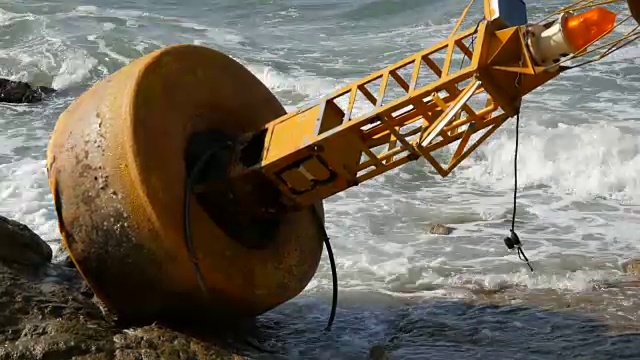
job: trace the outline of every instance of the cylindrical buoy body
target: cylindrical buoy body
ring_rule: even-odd
[[[237,135],[259,130],[267,123],[287,113],[274,95],[247,69],[231,58],[215,50],[195,45],[177,45],[158,50],[134,61],[94,86],[72,103],[59,118],[50,140],[47,157],[47,168],[63,242],[79,270],[95,293],[108,307],[127,318],[142,320],[256,316],[292,298],[303,290],[316,272],[323,247],[323,224],[317,220],[317,211],[323,219],[322,204],[283,215],[276,232],[267,235],[267,247],[250,248],[228,236],[193,199],[190,212],[192,240],[206,286],[206,296],[200,287],[186,248],[183,231],[183,190],[186,177],[184,153],[191,133],[214,129]]]
[[[638,24],[640,24],[640,0],[627,0],[628,7],[631,14]]]

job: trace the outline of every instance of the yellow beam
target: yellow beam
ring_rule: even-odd
[[[259,171],[279,188],[287,204],[305,206],[335,194],[410,161],[423,157],[443,176],[447,176],[475,149],[507,120],[518,112],[522,97],[558,75],[566,67],[544,68],[536,65],[528,49],[524,26],[507,28],[490,20],[493,16],[490,0],[484,0],[485,19],[473,28],[458,31],[474,1],[470,0],[447,39],[340,89],[330,96],[313,105],[275,120],[267,125],[261,161],[248,169],[237,168],[231,177],[240,177],[248,171]],[[450,160],[441,164],[433,153],[458,143]],[[465,66],[453,66],[456,53],[469,62]],[[474,46],[466,45],[473,36]],[[421,83],[426,74],[430,81]],[[355,110],[367,108],[360,114]],[[400,90],[392,92],[393,85]]]
[[[492,23],[484,21],[476,27],[459,32],[455,27],[450,37],[429,48],[410,56],[343,88],[316,104],[275,120],[267,125],[262,161],[249,170],[261,172],[278,187],[289,204],[305,206],[328,197],[408,162],[423,157],[443,176],[447,176],[456,167],[492,133],[517,111],[522,96],[559,73],[533,68],[520,27],[495,31]],[[458,142],[450,160],[440,163],[432,153]],[[457,52],[468,60],[468,65],[457,69],[452,66],[453,55]],[[419,85],[419,80],[426,73],[431,76],[431,82]],[[475,36],[475,45],[472,50],[464,43]],[[393,94],[389,91],[394,81],[400,91]],[[369,107],[368,111],[357,115],[355,108]],[[248,170],[237,169],[234,175],[239,177]],[[369,89],[376,82],[380,82],[376,91]],[[523,81],[527,75],[526,87],[518,88]],[[479,132],[485,133],[477,139],[473,137]],[[404,80],[403,73],[410,74]]]

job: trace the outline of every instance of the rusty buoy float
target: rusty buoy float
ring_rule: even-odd
[[[126,318],[141,321],[162,318],[250,317],[267,311],[295,296],[303,290],[316,272],[323,248],[324,229],[317,212],[323,217],[322,203],[282,215],[275,219],[256,220],[250,204],[227,209],[228,201],[210,196],[194,196],[190,212],[191,234],[206,290],[202,291],[184,242],[183,191],[189,161],[186,154],[199,134],[212,130],[236,136],[258,131],[268,122],[286,113],[276,97],[247,69],[231,58],[215,50],[195,45],[177,45],[158,50],[134,61],[96,84],[68,107],[57,122],[48,147],[47,168],[63,242],[76,266],[96,294],[107,306]],[[200,142],[211,142],[217,139],[202,136]],[[243,234],[243,230],[252,230],[252,235]]]

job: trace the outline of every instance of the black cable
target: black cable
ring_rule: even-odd
[[[320,215],[317,210],[314,209],[314,217],[319,227],[322,231],[324,245],[325,245],[329,259],[332,275],[332,286],[333,290],[332,297],[332,302],[330,315],[325,331],[330,331],[335,318],[337,308],[338,296],[338,283],[337,272],[334,255],[332,249],[330,242],[330,239],[325,229],[324,224]]]
[[[187,174],[187,178],[184,187],[184,212],[183,216],[184,220],[183,227],[184,235],[184,239],[188,254],[194,268],[198,282],[206,297],[208,294],[202,273],[198,263],[198,261],[193,248],[190,225],[190,199],[194,181],[197,179],[204,165],[209,159],[214,154],[220,149],[218,147],[214,147],[206,152],[198,161],[191,172]]]
[[[515,223],[517,203],[518,176],[518,166],[519,140],[519,136],[520,114],[520,110],[517,111],[516,117],[515,138],[514,161],[514,179],[513,202],[512,219],[510,232],[514,232],[515,228]]]
[[[516,119],[514,161],[514,178],[513,201],[513,208],[510,235],[504,239],[505,244],[509,250],[516,249],[520,260],[525,261],[532,273],[534,270],[524,252],[522,248],[522,244],[515,230],[515,224],[517,205],[517,193],[518,185],[517,176],[518,170],[517,166],[518,162],[519,142],[520,108],[518,109],[516,115]]]
[[[522,245],[517,234],[515,232],[515,223],[517,203],[517,189],[518,185],[517,176],[517,167],[519,148],[519,135],[520,113],[519,107],[516,114],[516,134],[514,156],[514,180],[513,203],[513,209],[510,236],[504,239],[504,241],[509,250],[517,248],[519,258],[527,263],[531,271],[534,271],[521,246]],[[471,40],[469,50],[473,52],[475,43],[477,30],[484,19],[482,19],[477,22],[474,33],[471,37]],[[464,56],[461,62],[459,70],[462,69],[467,58]],[[519,87],[518,78],[516,81],[516,86]]]
[[[474,32],[471,38],[469,49],[472,53],[474,51],[474,47],[476,38],[476,34],[478,30],[480,25],[484,20],[484,18],[478,21],[475,27]],[[463,55],[460,65],[458,72],[462,69],[467,59],[467,57]],[[472,57],[468,60],[472,61]]]
[[[326,235],[326,231],[322,230],[325,232],[324,240],[324,244],[326,248],[330,263],[332,274],[332,281],[333,287],[332,302],[331,311],[327,326],[324,331],[330,331],[335,318],[338,298],[338,286],[337,271],[334,257],[329,237]]]
[[[208,150],[198,161],[191,172],[187,174],[187,178],[185,182],[184,193],[184,222],[183,226],[184,234],[184,239],[186,247],[200,286],[206,298],[208,294],[205,282],[194,251],[191,235],[190,222],[190,199],[194,181],[197,179],[203,167],[211,157],[214,154],[221,149],[221,146]],[[267,353],[276,354],[277,351],[268,349],[245,338],[244,342],[254,349]]]

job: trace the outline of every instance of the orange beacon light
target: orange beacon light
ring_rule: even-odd
[[[559,19],[548,28],[540,25],[531,26],[528,41],[529,48],[537,64],[543,66],[551,66],[559,62],[561,58],[586,50],[587,47],[612,31],[616,22],[616,13],[604,8],[598,7],[578,14],[571,14],[565,13],[561,14]]]
[[[593,8],[581,14],[568,16],[564,18],[564,33],[567,43],[571,48],[573,53],[586,49],[592,43],[609,33],[615,25],[616,18],[616,14],[604,8]]]

